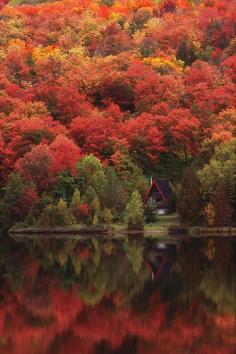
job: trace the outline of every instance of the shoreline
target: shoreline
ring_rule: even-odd
[[[225,237],[236,237],[236,227],[220,227],[216,228],[198,227],[187,227],[177,226],[175,227],[163,227],[155,229],[133,230],[119,229],[121,230],[110,229],[99,227],[95,228],[91,227],[67,227],[45,228],[13,228],[9,230],[9,234],[18,235],[41,235],[51,237],[57,235],[74,235],[83,236],[90,235],[99,236],[116,237],[116,235],[145,236],[152,235],[173,237],[183,236],[202,237],[206,237],[210,236],[214,237],[218,236]]]

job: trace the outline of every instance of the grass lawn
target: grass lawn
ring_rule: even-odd
[[[145,224],[145,230],[156,230],[161,228],[165,228],[172,225],[179,225],[179,219],[177,215],[175,214],[171,215],[159,215],[157,220],[155,223]],[[126,228],[124,224],[122,223],[114,223],[116,224],[112,224],[116,232],[121,231],[125,229]]]
[[[159,215],[157,220],[155,223],[145,224],[145,230],[154,230],[162,228],[165,228],[172,225],[179,225],[179,219],[177,215],[175,214],[171,214],[173,215]]]

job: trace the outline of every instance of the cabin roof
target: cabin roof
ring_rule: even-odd
[[[169,181],[167,180],[159,180],[153,179],[152,183],[146,195],[145,199],[146,201],[149,196],[149,195],[153,189],[153,188],[157,188],[160,192],[164,199],[168,200],[172,192]]]
[[[168,197],[169,199],[169,197],[172,192],[171,187],[170,189],[170,184],[168,180],[160,180],[156,181],[156,182],[161,190],[167,199]]]

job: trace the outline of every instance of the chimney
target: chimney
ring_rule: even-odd
[[[154,178],[150,177],[150,183],[152,186],[153,179]]]

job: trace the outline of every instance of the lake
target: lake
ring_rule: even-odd
[[[8,236],[2,236],[0,246],[0,267],[1,279],[0,302],[0,353],[9,354],[236,354],[236,272],[236,241],[226,238],[176,238],[165,240],[152,238],[108,239],[99,238],[73,239],[56,239],[22,238],[14,239]]]

